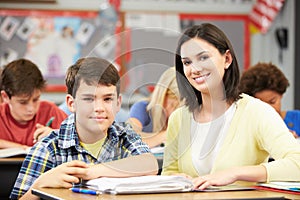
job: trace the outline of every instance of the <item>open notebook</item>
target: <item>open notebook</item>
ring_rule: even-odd
[[[13,147],[15,148],[12,148],[0,149],[0,158],[17,157],[15,156],[21,157],[26,156],[26,155],[30,150],[30,148],[25,149],[23,148]]]
[[[188,192],[195,191],[204,192],[202,191],[209,192],[223,191],[244,190],[253,190],[256,188],[250,187],[245,187],[234,185],[225,186],[219,187],[211,187],[204,190],[194,190],[192,182],[188,179],[181,176],[158,176],[152,175],[154,176],[144,176],[124,178],[99,178],[91,180],[84,182],[82,186],[95,190],[99,191],[100,193],[119,194],[127,194],[150,193],[157,193],[180,192]]]

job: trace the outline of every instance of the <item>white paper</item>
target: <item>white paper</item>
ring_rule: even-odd
[[[25,149],[16,147],[14,148],[12,148],[0,149],[0,158],[3,158],[21,155],[25,155],[29,152],[30,148]]]
[[[150,176],[144,176],[124,178],[100,178],[87,181],[85,184],[88,187],[105,193],[118,194],[144,193],[178,192],[189,191],[193,190],[193,185],[191,181],[181,176],[158,176],[152,175]]]

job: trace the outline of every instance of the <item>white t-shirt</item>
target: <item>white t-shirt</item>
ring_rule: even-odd
[[[209,174],[211,170],[219,149],[224,140],[226,134],[227,134],[229,126],[232,120],[234,114],[236,110],[236,105],[234,102],[229,108],[223,115],[214,120],[210,122],[204,123],[199,123],[192,119],[191,126],[191,131],[192,159],[194,166],[198,173],[202,175]]]

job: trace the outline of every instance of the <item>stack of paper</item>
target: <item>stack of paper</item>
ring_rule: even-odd
[[[207,188],[204,190],[195,190],[191,180],[186,178],[182,176],[158,176],[152,175],[154,176],[144,176],[124,178],[101,178],[90,180],[85,182],[82,186],[95,190],[100,191],[100,193],[119,194],[128,194],[151,193],[156,193],[179,192],[188,192],[192,191],[203,192],[215,192],[226,191],[249,190],[254,190],[254,187],[247,187],[235,185],[231,185],[216,187],[212,186]]]
[[[193,185],[191,181],[181,176],[138,176],[140,177],[118,178],[100,178],[87,181],[84,185],[85,186],[91,189],[94,189],[103,193],[118,194],[154,193],[177,192],[181,192],[190,191],[193,189]]]

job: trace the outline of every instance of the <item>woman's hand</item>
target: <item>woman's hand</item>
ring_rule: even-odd
[[[267,179],[267,175],[266,168],[262,165],[255,165],[253,166],[244,166],[232,168],[223,171],[215,172],[216,173],[206,175],[193,179],[193,182],[195,189],[198,189],[202,190],[210,186],[222,186],[226,185],[231,184],[237,181],[259,182],[265,182]]]
[[[230,184],[235,182],[237,178],[233,170],[228,170],[220,172],[219,172],[212,174],[207,175],[198,177],[193,179],[194,188],[197,189],[203,190],[208,187],[211,186],[222,186]]]

